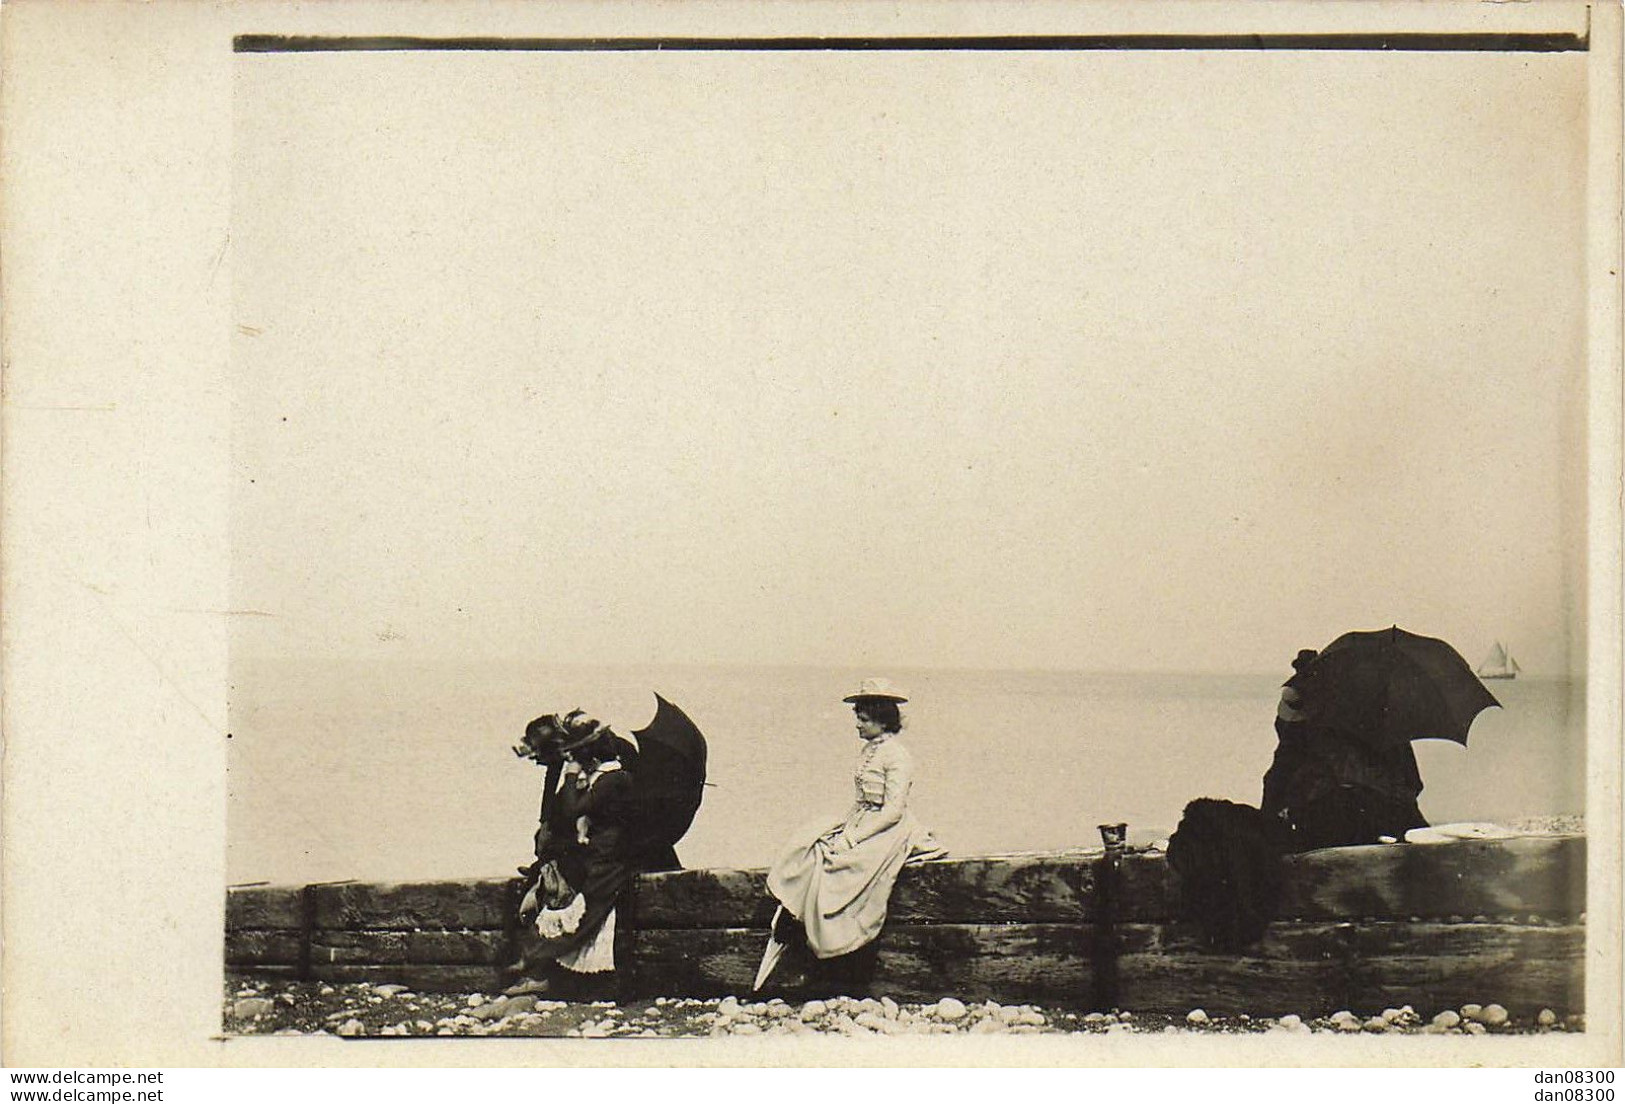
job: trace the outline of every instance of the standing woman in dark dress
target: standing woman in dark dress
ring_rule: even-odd
[[[612,977],[615,969],[614,948],[617,901],[639,872],[636,792],[631,772],[621,763],[623,741],[606,727],[588,721],[559,748],[569,759],[548,820],[548,837],[541,849],[538,883],[528,892],[520,913],[536,917],[524,932],[524,969],[530,971],[549,961],[562,970],[553,980],[577,976]]]

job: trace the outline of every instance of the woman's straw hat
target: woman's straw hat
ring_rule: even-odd
[[[907,696],[887,678],[867,678],[862,680],[857,691],[842,700],[847,703],[855,703],[866,700],[886,700],[899,703],[908,701]]]

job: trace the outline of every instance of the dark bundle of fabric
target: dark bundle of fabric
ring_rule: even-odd
[[[1257,808],[1224,800],[1199,798],[1186,805],[1179,826],[1169,840],[1167,855],[1170,867],[1177,873],[1182,915],[1198,924],[1207,945],[1216,950],[1238,951],[1260,939],[1277,910],[1282,882],[1282,859],[1286,849],[1281,829]]]

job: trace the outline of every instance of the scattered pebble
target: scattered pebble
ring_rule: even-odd
[[[251,1019],[270,1013],[276,1006],[276,1002],[271,999],[260,997],[244,997],[235,1001],[231,1007],[231,1014],[242,1019]]]
[[[1236,1035],[1338,1033],[1474,1035],[1583,1030],[1584,1017],[1548,1007],[1535,1016],[1513,1019],[1502,1004],[1467,1004],[1460,1012],[1447,1008],[1425,1020],[1412,1006],[1342,1009],[1327,1016],[1215,1014],[1197,1006],[1181,1014],[1088,1011],[985,1000],[971,1003],[950,996],[926,1003],[906,1003],[889,996],[857,998],[842,996],[810,1000],[664,997],[626,1002],[538,1000],[536,996],[417,993],[404,984],[274,982],[253,986],[233,978],[223,990],[227,1031],[270,1035],[328,1033],[344,1036],[566,1036],[578,1038],[841,1034],[861,1036],[983,1034],[1223,1033]]]

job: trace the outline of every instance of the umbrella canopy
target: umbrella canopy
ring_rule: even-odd
[[[673,846],[689,829],[701,803],[706,775],[707,745],[703,734],[682,710],[657,694],[657,712],[648,726],[634,732],[638,742],[636,777],[645,833],[652,844],[663,847]]]
[[[1459,653],[1445,641],[1417,635],[1394,626],[1383,630],[1347,633],[1331,643],[1290,682],[1299,689],[1313,716],[1323,725],[1347,732],[1378,747],[1425,738],[1445,739],[1466,745],[1471,724],[1482,710],[1500,705]]]

